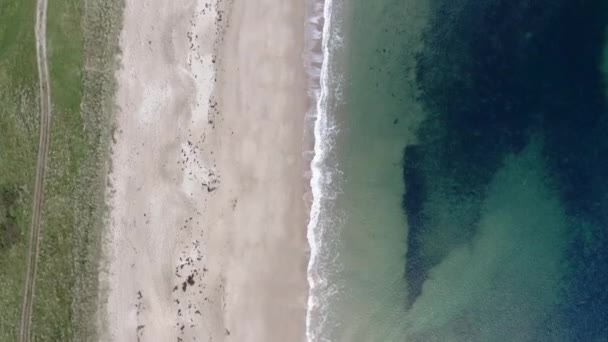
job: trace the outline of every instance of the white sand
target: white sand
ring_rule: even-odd
[[[301,341],[305,339],[306,279],[307,247],[305,237],[307,213],[302,197],[308,181],[302,177],[307,163],[303,158],[303,124],[307,101],[302,59],[304,16],[304,3],[296,0],[237,0],[232,4],[215,0],[127,0],[121,41],[123,66],[117,74],[119,85],[116,141],[113,147],[111,183],[107,196],[112,207],[106,242],[107,269],[101,276],[107,301],[100,319],[104,341]]]

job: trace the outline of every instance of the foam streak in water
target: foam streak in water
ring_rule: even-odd
[[[307,271],[309,286],[309,292],[306,322],[307,341],[319,341],[323,340],[321,333],[327,313],[327,302],[325,297],[331,293],[328,289],[324,269],[323,255],[330,253],[328,245],[323,237],[325,231],[328,227],[327,220],[323,219],[323,203],[327,201],[331,188],[332,170],[326,166],[328,152],[333,144],[333,137],[336,131],[328,115],[329,61],[329,38],[331,19],[332,0],[313,0],[310,4],[307,22],[307,55],[305,60],[309,83],[309,95],[314,105],[307,114],[307,118],[314,121],[314,156],[310,164],[312,175],[310,182],[312,194],[312,202],[309,221],[307,229],[307,236],[310,249],[310,258]]]

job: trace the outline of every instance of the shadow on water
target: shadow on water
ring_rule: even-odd
[[[413,306],[420,297],[432,271],[456,249],[469,244],[477,236],[489,185],[502,167],[507,156],[520,153],[529,143],[532,136],[542,137],[541,160],[556,185],[556,192],[567,216],[566,248],[562,253],[568,269],[560,283],[562,290],[557,310],[550,312],[567,323],[557,334],[561,336],[575,336],[577,341],[595,341],[608,336],[608,249],[608,183],[604,178],[608,173],[608,126],[605,79],[600,71],[608,19],[608,2],[599,0],[561,0],[549,2],[519,0],[461,1],[434,0],[432,18],[424,36],[425,46],[418,56],[417,79],[421,101],[429,115],[418,131],[419,143],[405,148],[403,173],[406,189],[403,202],[409,225],[405,271],[408,288],[408,307]],[[539,326],[539,339],[557,335]]]

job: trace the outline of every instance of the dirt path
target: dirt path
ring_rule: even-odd
[[[44,196],[44,180],[50,141],[51,111],[50,89],[47,60],[46,41],[46,22],[47,0],[37,0],[37,4],[35,28],[37,59],[40,92],[39,96],[40,102],[40,133],[38,154],[34,192],[34,196],[30,240],[27,259],[27,269],[22,309],[19,337],[19,341],[24,342],[30,340],[30,327],[34,296],[34,287],[36,272],[38,255],[41,214]]]

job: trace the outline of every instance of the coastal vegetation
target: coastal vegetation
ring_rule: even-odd
[[[0,309],[0,341],[13,341],[16,337],[20,316],[26,263],[27,243],[29,232],[38,138],[38,85],[34,31],[35,0],[0,0],[0,230]]]
[[[122,3],[118,0],[100,2],[84,0],[63,0],[48,2],[47,42],[51,88],[51,142],[46,174],[38,266],[35,281],[31,338],[41,341],[88,340],[96,334],[92,320],[96,312],[99,291],[98,276],[104,207],[104,191],[106,183],[113,106],[112,97],[114,86],[113,71],[116,65],[117,41]],[[0,340],[14,340],[18,331],[27,253],[38,138],[38,83],[34,31],[36,0],[0,0],[0,116],[0,256]]]

